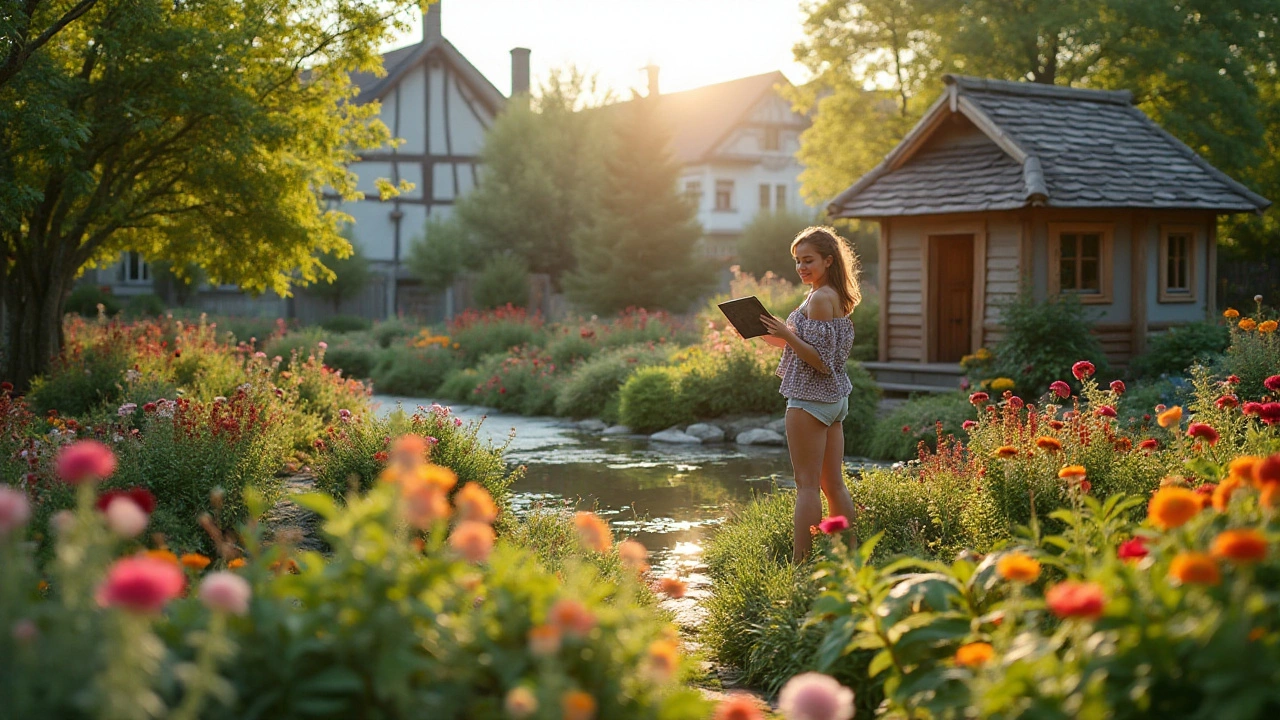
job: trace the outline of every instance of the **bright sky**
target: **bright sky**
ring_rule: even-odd
[[[802,39],[800,0],[443,0],[442,32],[503,94],[510,94],[510,48],[530,47],[534,88],[554,68],[574,64],[587,73],[598,73],[601,83],[628,98],[627,88],[643,89],[647,83],[642,67],[651,63],[660,65],[660,91],[672,92],[781,69],[794,83],[806,79],[805,70],[793,60],[792,47]],[[422,36],[419,17],[410,32],[392,47],[415,43]]]

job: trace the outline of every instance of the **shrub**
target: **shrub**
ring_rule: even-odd
[[[382,353],[373,372],[373,384],[379,393],[412,397],[429,397],[438,391],[448,375],[459,368],[459,361],[451,350],[436,346],[421,349],[401,346],[392,348]]]
[[[331,347],[325,350],[325,364],[334,369],[342,371],[344,376],[350,378],[370,378],[373,374],[374,367],[378,364],[383,354],[371,347],[363,345],[359,346],[343,344]]]
[[[803,302],[808,293],[808,288],[774,276],[763,276],[758,279],[751,275],[742,271],[738,266],[731,266],[732,275],[729,293],[712,297],[699,315],[699,320],[717,329],[723,330],[728,326],[728,322],[716,305],[731,299],[755,295],[770,313],[784,319]]]
[[[64,304],[64,312],[69,313],[75,313],[87,318],[95,318],[99,316],[99,305],[103,305],[103,313],[109,317],[117,315],[121,311],[122,305],[120,299],[96,285],[82,283],[75,286],[68,294]]]
[[[447,373],[437,392],[441,398],[462,402],[469,402],[473,391],[477,386],[479,374],[475,368],[457,368]]]
[[[858,362],[852,360],[845,366],[852,385],[848,415],[842,423],[845,441],[845,455],[866,455],[871,437],[876,425],[876,418],[882,393],[871,374]]]
[[[920,443],[930,448],[936,447],[938,436],[937,423],[942,422],[942,433],[955,435],[960,433],[963,421],[974,418],[974,412],[965,394],[948,392],[940,394],[916,395],[877,422],[863,451],[870,457],[883,460],[908,460],[917,456]]]
[[[878,360],[879,344],[879,299],[874,293],[869,293],[864,289],[862,301],[856,306],[850,317],[855,329],[855,337],[851,353],[851,359],[861,361],[874,361]]]
[[[508,355],[490,355],[476,369],[476,383],[465,400],[476,404],[525,415],[542,415],[551,413],[554,409],[555,397],[555,365],[544,351],[538,348],[524,347],[513,349]]]
[[[777,277],[789,279],[795,278],[795,262],[790,252],[790,244],[799,233],[815,223],[816,219],[810,215],[792,212],[766,212],[758,213],[744,228],[737,242],[741,271],[757,277],[764,277],[768,272]]]
[[[365,318],[359,316],[338,314],[326,318],[319,324],[323,329],[331,333],[348,333],[362,331],[370,329],[372,325],[371,321]]]
[[[651,432],[690,422],[693,418],[690,408],[680,400],[679,393],[681,374],[677,369],[669,367],[644,367],[636,370],[621,387],[619,398],[619,416],[621,423],[638,432]]]
[[[300,361],[298,355],[293,356],[289,371],[279,373],[279,385],[287,392],[297,392],[297,411],[314,416],[324,423],[332,423],[338,420],[342,410],[358,414],[366,412],[371,390],[358,380],[343,378],[340,371],[336,372],[325,365],[326,349],[321,347],[316,355],[308,355],[305,361]]]
[[[468,310],[455,317],[448,325],[449,334],[466,364],[472,365],[486,355],[506,353],[510,348],[524,345],[543,346],[548,339],[541,316],[535,314],[531,315],[523,309],[508,305],[491,311],[483,312]]]
[[[1229,330],[1224,326],[1215,323],[1197,322],[1173,328],[1149,341],[1146,353],[1133,359],[1128,372],[1133,378],[1152,378],[1164,375],[1181,375],[1195,362],[1210,362],[1227,349],[1230,342]]]
[[[124,311],[125,316],[134,319],[163,316],[167,307],[165,301],[153,293],[144,293],[130,298],[125,306]]]
[[[581,331],[574,333],[569,328],[565,327],[547,343],[547,352],[550,358],[558,367],[567,368],[575,364],[589,359],[598,349],[599,345],[594,338]]]
[[[388,348],[414,335],[416,330],[413,326],[401,319],[393,319],[376,322],[372,329],[373,337],[380,348]]]
[[[28,394],[28,400],[37,413],[43,415],[54,409],[64,416],[77,416],[118,401],[122,395],[120,385],[132,360],[129,346],[124,344],[124,335],[118,335],[122,343],[103,342],[85,346],[68,344],[62,355],[52,363],[48,373],[34,380]]]
[[[676,355],[673,359],[679,380],[678,397],[667,401],[698,418],[711,418],[737,414],[773,414],[783,412],[786,400],[779,393],[779,379],[775,376],[776,355],[758,344],[744,342],[736,338],[722,339],[719,332],[712,330],[704,344]]]
[[[294,331],[272,338],[265,343],[263,350],[268,357],[282,357],[286,363],[292,363],[298,358],[305,359],[317,351],[321,342],[325,342],[326,333],[321,328],[311,327]]]
[[[1276,329],[1276,320],[1265,316],[1260,300],[1251,316],[1229,317],[1231,343],[1224,356],[1214,369],[1221,375],[1234,375],[1241,380],[1234,389],[1242,400],[1260,400],[1265,394],[1275,398],[1280,394],[1266,388],[1264,382],[1269,377],[1280,373],[1280,334]],[[1234,309],[1228,309],[1223,316],[1234,313]]]
[[[472,300],[483,310],[490,310],[506,306],[521,307],[528,307],[530,290],[528,271],[524,261],[514,255],[492,254],[476,277],[472,290]]]
[[[230,334],[232,343],[244,342],[265,350],[269,341],[285,335],[289,328],[289,323],[283,319],[249,316],[222,316],[208,318],[208,324],[217,328],[219,332]],[[282,353],[269,353],[269,355],[279,355],[283,358],[289,358],[288,349]]]
[[[618,417],[619,391],[623,384],[637,368],[660,364],[666,360],[668,353],[666,348],[638,345],[604,351],[573,367],[568,376],[558,384],[555,411],[557,415],[579,418],[598,416],[609,422],[616,422]]]
[[[1053,381],[1070,378],[1071,364],[1081,358],[1091,360],[1103,375],[1107,370],[1107,363],[1100,343],[1091,331],[1091,312],[1073,296],[1069,295],[1037,301],[1028,287],[1000,307],[1000,322],[1004,335],[993,349],[989,368],[970,379],[984,389],[992,379],[1005,378],[1014,380],[1014,390],[1025,397],[1038,397]]]

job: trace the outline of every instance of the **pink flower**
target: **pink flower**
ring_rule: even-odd
[[[1010,396],[1007,401],[1007,405],[1011,408],[1015,410],[1019,410],[1024,407],[1025,403],[1020,397],[1016,396]]]
[[[1149,554],[1149,550],[1144,539],[1140,537],[1135,537],[1119,545],[1117,549],[1117,558],[1124,560],[1135,560],[1143,558]]]
[[[15,530],[24,526],[30,518],[30,504],[25,493],[6,486],[0,485],[0,537],[6,536]]]
[[[980,391],[970,395],[969,401],[974,405],[979,405],[988,401],[989,397],[988,393]]]
[[[1126,387],[1122,380],[1115,380],[1110,383],[1110,388],[1113,393],[1118,396],[1124,394],[1126,391]]]
[[[1049,588],[1045,595],[1046,603],[1051,611],[1060,618],[1070,618],[1075,617],[1095,619],[1102,615],[1105,607],[1105,593],[1098,583],[1073,581],[1068,580]]]
[[[248,605],[251,595],[250,585],[245,579],[234,573],[227,571],[219,571],[207,575],[202,582],[199,591],[199,598],[204,605],[213,611],[236,615],[244,615],[248,610]]]
[[[1190,437],[1206,440],[1211,447],[1219,441],[1219,434],[1214,428],[1207,424],[1203,423],[1194,422],[1189,424],[1187,434]]]
[[[122,495],[114,498],[107,506],[105,513],[106,525],[116,535],[123,538],[134,538],[141,534],[146,528],[149,521],[149,516],[136,502],[127,496]]]
[[[321,341],[316,345],[322,350],[327,349],[328,345],[327,346],[327,342]]]
[[[792,677],[782,688],[778,698],[779,708],[788,720],[851,720],[854,715],[854,696],[853,692],[828,675],[812,672]]]
[[[1266,388],[1275,392],[1280,392],[1280,374],[1270,376],[1264,380],[1264,385]]]
[[[967,431],[971,430],[976,427],[977,427],[978,423],[974,420],[965,420],[962,424],[962,428]]]
[[[1059,397],[1064,399],[1069,397],[1071,393],[1070,386],[1065,381],[1057,380],[1050,384],[1049,389]]]
[[[823,520],[819,524],[819,529],[826,534],[832,534],[849,529],[849,522],[845,516],[839,515],[837,516],[831,516]]]
[[[133,612],[144,613],[160,611],[169,600],[179,597],[185,585],[185,577],[180,566],[169,561],[144,556],[121,559],[111,566],[105,580],[97,590],[97,602],[104,607],[120,607]]]
[[[94,440],[81,440],[63,448],[59,453],[56,462],[57,473],[66,483],[77,484],[87,481],[98,481],[110,476],[116,468],[116,458],[108,447]]]
[[[1095,409],[1095,415],[1102,417],[1115,418],[1117,415],[1116,411],[1113,407],[1106,405],[1102,405]]]
[[[1090,362],[1086,360],[1081,360],[1073,364],[1071,370],[1074,376],[1079,380],[1083,380],[1087,377],[1092,376],[1096,371],[1095,366]]]
[[[462,419],[455,416],[454,421],[455,427],[461,427],[463,423]]]

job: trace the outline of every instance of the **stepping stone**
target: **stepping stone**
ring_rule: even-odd
[[[589,432],[594,432],[598,433],[607,429],[609,425],[597,418],[590,418],[579,421],[576,425],[578,429]]]
[[[603,430],[602,435],[608,436],[623,435],[629,435],[633,433],[630,427],[623,425],[614,425]]]
[[[698,423],[690,425],[684,432],[698,438],[704,443],[722,442],[725,437],[725,431],[717,426],[707,423]]]
[[[735,440],[738,444],[745,445],[760,445],[783,446],[786,444],[785,437],[777,432],[763,428],[756,428],[758,429],[749,430],[736,436]]]
[[[652,441],[677,444],[701,444],[702,440],[699,438],[679,430],[669,429],[650,435],[649,438]]]

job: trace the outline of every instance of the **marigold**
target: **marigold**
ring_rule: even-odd
[[[1228,308],[1223,311],[1223,317],[1227,319],[1234,319],[1239,317],[1239,311],[1233,308]]]
[[[713,720],[764,720],[765,716],[759,700],[744,692],[731,692],[725,700],[721,701],[716,710]]]
[[[597,709],[597,703],[590,694],[575,690],[566,692],[561,696],[562,716],[563,720],[595,720]]]
[[[1015,387],[1015,382],[1013,379],[1005,377],[1000,377],[992,380],[990,384],[990,388],[995,391],[1001,391],[1010,390]]]
[[[679,654],[677,642],[669,639],[660,639],[651,643],[647,652],[648,667],[654,676],[661,681],[669,680],[675,673],[679,664]]]
[[[246,560],[241,557],[230,560],[227,564],[228,569],[238,569],[246,566]]]
[[[1267,320],[1258,324],[1257,329],[1259,333],[1268,333],[1275,332],[1280,325],[1276,320]]]
[[[671,577],[665,577],[659,580],[659,588],[662,593],[673,599],[678,599],[683,598],[687,589],[686,583],[677,578]]]
[[[997,571],[1001,577],[1007,580],[1027,584],[1033,582],[1038,578],[1041,572],[1041,565],[1038,561],[1023,553],[1015,552],[1004,555],[997,563]]]
[[[211,558],[198,553],[187,553],[181,556],[180,561],[183,566],[189,569],[198,570],[203,570],[211,564]]]
[[[528,634],[528,639],[530,652],[536,656],[543,657],[548,657],[556,654],[560,650],[562,631],[556,626],[547,624],[531,628]]]
[[[1078,483],[1084,480],[1086,476],[1086,469],[1080,465],[1065,465],[1059,470],[1058,475],[1059,478],[1070,483]]]
[[[993,454],[995,458],[1007,459],[1016,458],[1018,454],[1018,450],[1015,446],[1005,445],[997,448]]]
[[[1265,488],[1266,486],[1280,484],[1280,453],[1275,453],[1264,459],[1259,458],[1252,468],[1253,483],[1260,488]]]
[[[1238,563],[1249,563],[1264,560],[1268,551],[1268,544],[1264,535],[1256,529],[1245,528],[1222,531],[1213,541],[1211,547],[1211,554],[1215,557],[1232,561]]]
[[[579,512],[575,514],[574,522],[580,541],[588,548],[601,553],[608,552],[612,546],[612,538],[610,529],[606,522],[593,513],[589,512]]]
[[[1180,424],[1183,412],[1181,406],[1174,406],[1157,414],[1157,423],[1164,428],[1169,428]]]
[[[1183,487],[1171,485],[1159,489],[1153,494],[1149,503],[1148,516],[1154,526],[1163,530],[1173,529],[1186,523],[1202,509],[1202,502],[1195,492]]]
[[[1046,604],[1055,615],[1061,618],[1082,618],[1095,619],[1103,615],[1105,604],[1105,595],[1101,585],[1091,582],[1065,581],[1050,588],[1045,595]]]
[[[491,524],[496,520],[499,511],[489,492],[477,483],[472,482],[464,485],[453,498],[460,519]]]
[[[1063,446],[1061,441],[1055,438],[1047,436],[1043,436],[1036,439],[1036,446],[1041,449],[1050,452],[1060,452]]]
[[[486,523],[470,520],[465,520],[457,525],[449,537],[449,545],[470,562],[483,562],[487,560],[492,551],[496,537],[493,528]]]
[[[180,565],[181,563],[177,555],[168,549],[161,548],[144,551],[143,555],[147,557],[168,562],[174,565]]]
[[[1170,566],[1169,577],[1181,584],[1216,585],[1221,582],[1221,575],[1216,560],[1208,554],[1193,552],[1183,552],[1176,555]]]
[[[1245,486],[1244,480],[1234,475],[1230,475],[1214,487],[1211,498],[1211,506],[1219,512],[1225,512],[1229,506],[1232,495],[1238,490]]]
[[[564,632],[579,637],[587,635],[596,623],[596,618],[582,602],[571,598],[562,598],[555,603],[549,611],[549,622]]]
[[[1237,327],[1241,330],[1247,332],[1255,330],[1257,327],[1257,322],[1250,318],[1243,318],[1238,323]]]
[[[957,649],[954,659],[957,665],[968,667],[979,667],[985,665],[993,659],[995,654],[991,644],[984,642],[973,642],[961,646]]]

